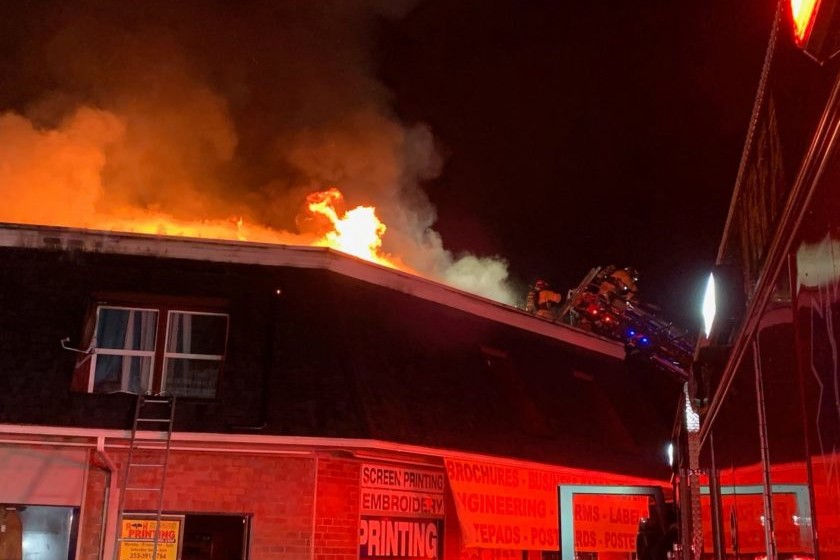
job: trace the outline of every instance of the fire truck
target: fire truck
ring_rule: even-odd
[[[631,292],[604,288],[611,285],[615,268],[599,266],[591,269],[578,286],[570,292],[558,315],[558,320],[571,326],[592,332],[604,337],[623,342],[628,362],[646,363],[683,381],[688,379],[696,340],[694,334],[675,325],[661,316],[656,308],[637,301]]]

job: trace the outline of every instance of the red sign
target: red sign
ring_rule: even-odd
[[[559,550],[558,512],[558,484],[629,484],[628,477],[610,477],[606,475],[578,475],[452,459],[446,459],[446,466],[466,546],[486,548],[525,550]],[[591,552],[635,552],[635,540],[639,519],[648,515],[648,497],[634,496],[579,495],[575,499],[575,518],[576,550]]]

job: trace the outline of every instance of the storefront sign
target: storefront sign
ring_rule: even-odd
[[[731,543],[733,530],[736,534],[740,553],[748,554],[760,554],[766,551],[765,539],[763,494],[735,494],[721,496],[722,510],[728,514],[723,523],[725,542]],[[807,517],[808,512],[800,512],[797,507],[796,496],[790,493],[775,493],[772,500],[774,513],[774,536],[777,549],[780,553],[793,554],[803,554],[814,549]],[[701,511],[703,527],[712,527],[710,498],[704,495],[701,500]],[[713,545],[711,531],[704,532],[704,546],[708,550],[713,550]]]
[[[612,481],[605,477],[584,477],[516,467],[447,459],[446,463],[447,473],[454,496],[465,544],[474,547],[523,550],[559,550],[559,538],[557,500],[557,486],[562,483],[577,484],[617,484],[626,483],[626,479]],[[635,552],[635,540],[639,519],[648,515],[647,497],[633,496],[580,495],[574,498],[575,549],[584,552]]]
[[[121,525],[119,551],[119,560],[178,560],[179,545],[181,540],[182,517],[169,517],[161,519],[156,553],[153,558],[155,543],[150,540],[155,538],[156,526],[156,520],[137,516],[136,518],[124,518]]]
[[[458,560],[523,560],[527,556],[527,551],[508,549],[495,549],[468,547],[461,549]]]
[[[360,523],[360,558],[373,559],[381,559],[412,558],[432,560],[441,558],[442,543],[443,539],[442,530],[442,519],[425,519],[399,518],[380,516],[362,516]]]
[[[436,518],[444,516],[444,500],[445,474],[440,471],[404,468],[386,465],[364,464],[361,469],[360,493],[362,513],[368,513],[415,517]]]
[[[648,516],[648,497],[627,496],[579,495],[574,497],[574,520],[575,550],[582,552],[636,552],[636,537],[638,532],[640,519]]]
[[[362,464],[360,478],[361,514],[359,537],[359,557],[369,559],[401,559],[405,558],[438,559],[442,554],[445,476],[443,471],[407,468],[377,464]]]
[[[0,504],[19,504],[53,506],[79,506],[82,502],[83,491],[85,483],[85,473],[88,466],[87,451],[78,449],[43,449],[0,446]]]
[[[376,491],[363,491],[361,507],[363,511],[396,515],[410,515],[435,516],[442,517],[444,509],[443,495],[421,493]]]

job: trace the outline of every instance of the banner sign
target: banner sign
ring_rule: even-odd
[[[363,489],[361,495],[362,500],[361,509],[365,512],[398,515],[442,517],[444,512],[443,495],[422,493],[387,491],[380,490],[376,491],[367,491]]]
[[[466,547],[555,551],[559,549],[559,536],[557,502],[557,486],[562,483],[571,484],[626,484],[628,479],[610,480],[608,476],[590,477],[570,475],[525,468],[451,459],[446,459],[446,471],[452,489]],[[640,517],[648,517],[647,497],[630,496],[581,495],[574,498],[575,549],[584,552],[635,552],[635,538]]]
[[[462,548],[459,555],[458,560],[524,560],[526,557],[522,550],[503,549],[494,549],[469,547],[467,548]],[[541,559],[541,553],[537,551],[537,557]],[[527,555],[527,558],[532,558],[532,555]]]
[[[636,552],[636,540],[640,519],[648,516],[648,496],[579,495],[574,497],[574,520],[575,550],[581,552]]]
[[[435,560],[442,557],[442,519],[420,519],[362,515],[360,523],[360,558],[396,560],[407,559],[422,559]]]
[[[414,469],[386,465],[362,464],[361,471],[360,492],[362,513],[385,514],[395,516],[434,518],[442,518],[444,514],[444,502],[445,474],[441,471]]]
[[[183,516],[161,518],[156,553],[153,559],[154,543],[149,541],[155,538],[156,528],[156,520],[151,518],[138,516],[139,517],[124,517],[120,529],[119,560],[178,560]]]
[[[723,511],[729,513],[723,524],[725,542],[731,543],[733,531],[736,535],[740,553],[759,554],[766,552],[764,524],[764,503],[762,494],[739,494],[721,496]],[[774,514],[774,535],[777,549],[780,553],[793,554],[806,554],[808,550],[813,550],[813,544],[808,525],[808,512],[800,512],[797,507],[796,496],[792,494],[774,493],[772,499]],[[711,527],[711,505],[709,496],[702,496],[701,501],[701,511],[703,527]],[[711,532],[704,532],[704,545],[707,550],[713,550]],[[820,534],[822,544],[823,530]]]
[[[367,559],[399,560],[408,559],[426,559],[435,560],[442,557],[445,478],[444,471],[408,468],[377,464],[362,464],[360,474],[360,506],[361,514],[359,537],[359,557]]]

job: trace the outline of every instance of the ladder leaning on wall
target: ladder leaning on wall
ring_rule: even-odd
[[[119,560],[123,542],[147,542],[152,544],[150,560],[156,560],[160,534],[160,527],[167,470],[169,459],[175,410],[175,395],[159,394],[161,395],[137,395],[132,429],[125,469],[123,468],[117,520],[118,537],[114,556],[115,560]],[[140,500],[145,509],[154,509],[154,530],[150,536],[143,535],[125,536],[123,528],[127,498],[132,495],[132,504],[136,504],[135,500]]]

